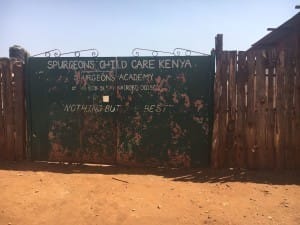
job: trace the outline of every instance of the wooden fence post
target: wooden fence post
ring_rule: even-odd
[[[240,168],[247,168],[246,161],[246,155],[248,147],[246,140],[246,131],[247,107],[246,103],[247,98],[246,93],[248,77],[248,69],[246,57],[246,52],[238,52],[238,69],[236,79],[236,97],[237,101],[236,106],[237,104],[236,121],[235,125],[236,127],[235,136],[236,148],[235,153],[235,157],[236,165]]]
[[[266,143],[265,156],[267,159],[267,165],[264,167],[273,168],[275,167],[275,112],[276,84],[276,72],[275,68],[276,64],[277,53],[275,49],[269,49],[266,52],[265,66],[266,70],[266,83],[267,81],[266,90],[266,101],[267,99],[266,108],[265,118],[266,122]]]
[[[24,82],[23,65],[20,61],[11,60],[7,58],[2,58],[0,61],[0,71],[1,75],[0,80],[0,100],[1,104],[0,109],[0,158],[4,160],[20,160],[24,159],[25,141],[25,111],[24,88]]]
[[[25,136],[25,127],[26,122],[25,111],[25,98],[24,87],[25,83],[24,80],[24,76],[23,63],[19,61],[13,63],[14,80],[15,84],[15,102],[14,107],[15,111],[14,115],[15,127],[16,136],[15,134],[15,150],[16,150],[15,154],[16,160],[20,160],[25,159],[25,145],[26,141]]]
[[[266,126],[267,128],[266,119],[267,104],[266,91],[267,93],[266,86],[266,76],[265,63],[267,59],[266,52],[260,50],[256,52],[256,89],[255,110],[257,123],[256,126],[256,138],[257,150],[256,148],[258,159],[257,157],[257,161],[256,168],[263,168],[267,167],[268,161],[268,157],[266,154],[267,150],[266,141]]]
[[[224,143],[225,140],[224,133],[226,125],[226,121],[224,117],[224,105],[226,98],[227,87],[223,87],[224,83],[223,75],[226,71],[225,70],[226,63],[224,63],[225,59],[225,55],[223,53],[222,48],[223,44],[222,35],[220,34],[215,37],[216,61],[216,72],[214,86],[214,115],[213,134],[212,143],[211,164],[212,168],[218,168],[223,166],[224,156],[221,151],[221,147]]]
[[[216,61],[218,62],[220,59],[220,57],[223,51],[223,34],[217,34],[215,38],[215,47]]]
[[[285,133],[284,133],[286,130],[285,99],[286,98],[285,93],[284,83],[285,77],[285,70],[284,66],[285,60],[285,55],[286,53],[282,48],[279,53],[277,62],[276,67],[276,76],[277,80],[276,83],[277,87],[276,102],[276,124],[275,147],[275,151],[276,167],[279,168],[284,168],[286,160],[285,161],[286,155],[286,146]]]
[[[226,143],[225,147],[226,155],[226,166],[232,167],[236,167],[235,152],[236,154],[236,142],[235,138],[236,128],[235,124],[236,120],[236,109],[237,111],[236,102],[236,81],[237,59],[237,52],[235,51],[229,51],[227,55],[228,59],[228,64],[229,62],[226,73],[228,77],[226,82],[227,88],[227,107],[226,112],[227,110],[226,121],[227,121],[226,128]]]
[[[299,51],[296,47],[296,51],[294,53],[294,63],[293,68],[294,80],[293,84],[294,84],[294,93],[293,100],[294,98],[293,107],[293,120],[292,124],[293,128],[292,133],[292,140],[294,152],[294,158],[295,162],[294,168],[300,168],[300,143],[299,139],[300,127],[300,121],[299,104],[300,99],[299,97],[300,93],[300,89],[299,62],[300,58]],[[299,36],[299,41],[300,39],[300,34]]]
[[[4,73],[3,68],[4,70],[4,64],[3,66],[2,61],[0,58],[0,103],[1,101],[0,108],[0,159],[2,159],[6,147],[5,144],[5,140],[4,123],[3,106],[2,102],[3,100],[3,92],[4,94],[3,85]]]
[[[13,98],[12,73],[12,69],[11,64],[9,59],[5,58],[6,59],[2,59],[3,71],[2,69],[3,75],[2,73],[3,79],[2,77],[3,83],[3,111],[4,129],[4,133],[5,147],[3,153],[3,158],[9,160],[14,160],[15,143],[14,134],[14,119],[13,112],[14,114],[13,103]]]
[[[295,141],[295,146],[296,156],[295,154],[296,160],[296,168],[300,168],[300,140],[299,136],[300,132],[300,35],[298,35],[296,41],[296,48],[295,46],[296,51],[295,58],[296,62],[295,69],[296,72],[295,77],[296,81],[295,82],[295,107],[295,116],[296,120],[295,127],[295,137],[294,135]]]
[[[256,148],[257,150],[255,137],[256,135],[256,127],[255,106],[255,101],[254,103],[255,97],[255,87],[256,83],[255,72],[255,67],[256,61],[254,52],[247,52],[247,61],[248,71],[247,92],[247,106],[246,127],[246,147],[247,147],[246,151],[247,167],[250,168],[255,168],[256,154]]]
[[[286,108],[286,119],[287,119],[285,135],[286,143],[286,168],[295,168],[296,164],[296,146],[294,142],[294,138],[298,138],[295,136],[296,130],[295,126],[296,122],[294,101],[295,95],[295,87],[296,83],[295,78],[296,60],[295,55],[296,57],[294,46],[290,46],[286,49],[285,60],[285,80]],[[299,133],[297,136],[299,137]]]

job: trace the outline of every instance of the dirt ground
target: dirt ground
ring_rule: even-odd
[[[255,171],[231,169],[222,170],[200,169],[170,169],[163,168],[147,169],[100,165],[67,165],[39,162],[10,163],[6,162],[0,162],[0,225],[61,225],[88,225],[97,224],[101,225],[116,224],[136,225],[177,224],[183,225],[190,224],[243,224],[267,224],[300,225],[300,171]]]

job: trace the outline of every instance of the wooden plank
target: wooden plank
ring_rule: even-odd
[[[214,84],[214,117],[213,130],[212,145],[211,160],[211,164],[212,168],[216,168],[220,167],[219,157],[220,141],[220,123],[219,119],[220,111],[220,105],[221,87],[221,83],[220,79],[221,67],[222,63],[220,58],[216,59],[216,72]]]
[[[223,50],[223,34],[217,34],[215,38],[215,48],[216,60],[219,61],[220,61],[220,55],[222,54]]]
[[[276,84],[277,88],[276,99],[276,112],[275,145],[275,160],[276,168],[284,168],[285,166],[285,136],[284,132],[286,131],[285,106],[285,88],[284,90],[285,83],[284,85],[285,79],[285,70],[284,65],[285,51],[281,48],[278,55],[278,59],[276,65]]]
[[[5,141],[4,134],[5,136],[4,127],[4,123],[3,110],[2,105],[3,93],[3,78],[2,80],[3,68],[2,61],[0,58],[0,159],[2,159],[4,150],[5,148]]]
[[[216,65],[217,65],[216,69],[216,73],[214,83],[214,114],[213,118],[214,118],[213,126],[212,141],[211,160],[211,167],[214,168],[218,168],[219,166],[218,156],[219,152],[219,126],[219,117],[220,97],[219,93],[220,87],[220,62],[218,61],[216,61]]]
[[[275,122],[274,99],[274,89],[275,69],[276,51],[273,49],[269,49],[266,53],[265,58],[265,65],[266,71],[265,69],[266,77],[266,95],[267,99],[265,117],[266,124],[265,135],[265,143],[266,141],[264,154],[265,162],[265,166],[263,167],[270,168],[274,168],[275,164],[274,165],[275,158],[274,160],[275,154],[274,140],[275,130]]]
[[[263,51],[257,51],[256,54],[256,88],[255,93],[256,91],[255,107],[256,119],[257,123],[256,125],[256,129],[257,157],[258,155],[257,162],[257,168],[263,168],[268,167],[268,165],[266,153],[266,144],[265,140],[266,138],[266,134],[265,130],[266,128],[266,124],[265,117],[267,100],[266,97],[266,85],[265,80],[266,82],[265,71],[264,62],[266,59]]]
[[[269,77],[268,98],[268,113],[267,118],[268,116],[267,142],[269,147],[270,157],[270,166],[275,169],[275,133],[276,113],[276,60],[278,55],[278,51],[274,48],[269,54],[269,67],[270,73]]]
[[[221,64],[222,66],[221,56],[223,51],[221,47],[221,44],[223,41],[222,37],[221,39],[216,36],[215,39],[216,60],[216,73],[214,83],[214,117],[213,115],[214,120],[213,125],[212,140],[211,161],[211,166],[212,168],[216,168],[220,167],[219,157],[220,139],[220,131],[219,122],[220,106],[221,86],[221,79],[220,81],[221,75],[220,76],[221,70]]]
[[[8,66],[8,71],[6,79],[7,85],[7,100],[8,98],[7,105],[7,114],[6,118],[7,124],[7,145],[9,150],[9,160],[15,160],[15,154],[16,150],[15,141],[15,120],[14,116],[15,112],[14,103],[15,100],[14,95],[14,89],[13,78],[12,76],[13,72],[12,63],[8,60],[9,68]]]
[[[226,156],[226,165],[229,167],[236,167],[235,154],[236,150],[235,135],[235,131],[236,109],[236,80],[237,58],[237,52],[235,51],[230,51],[227,56],[228,58],[229,65],[228,78],[227,89],[228,87],[227,94],[227,107],[228,113],[227,118],[227,124],[226,147],[227,151]]]
[[[15,62],[13,65],[14,78],[15,84],[15,97],[14,112],[15,110],[14,117],[16,134],[15,138],[16,153],[15,151],[16,159],[17,160],[21,160],[25,158],[25,100],[24,85],[25,85],[24,81],[23,64],[20,62]]]
[[[296,118],[294,135],[295,143],[296,149],[295,147],[296,155],[296,168],[300,169],[300,140],[299,136],[300,132],[300,36],[298,36],[297,39],[295,48],[296,50],[296,54],[295,52],[296,58],[296,65],[295,84],[295,92],[294,96],[295,100],[294,99],[295,105],[295,118]]]
[[[295,168],[296,164],[296,151],[295,149],[296,147],[294,142],[296,129],[295,125],[296,123],[294,103],[295,81],[295,53],[294,48],[290,47],[286,48],[287,54],[285,54],[285,75],[286,79],[285,86],[285,92],[286,96],[285,100],[286,104],[286,130],[285,134],[286,146],[286,168]]]
[[[247,147],[246,136],[246,96],[245,85],[247,84],[248,78],[248,69],[245,52],[239,52],[238,55],[238,69],[237,73],[236,82],[237,104],[236,102],[237,108],[235,129],[236,147],[235,157],[236,165],[240,168],[245,168],[247,167],[246,160],[246,154],[248,146]]]
[[[6,85],[6,78],[8,71],[7,72],[8,63],[8,59],[4,58],[2,60],[1,58],[2,70],[2,90],[3,112],[3,116],[2,114],[3,122],[2,128],[3,132],[3,139],[4,141],[3,146],[4,144],[1,154],[1,158],[5,160],[8,159],[7,139],[7,128],[6,113],[5,113],[7,105]]]
[[[256,134],[256,128],[257,120],[256,122],[255,103],[255,85],[256,80],[255,75],[255,62],[256,64],[255,56],[255,52],[249,52],[247,53],[247,57],[248,73],[249,73],[247,85],[247,102],[246,123],[246,141],[247,153],[246,151],[247,164],[248,168],[255,168],[256,166],[257,155]]]
[[[222,90],[221,87],[221,70],[222,62],[221,58],[223,50],[222,48],[223,42],[221,35],[217,35],[215,38],[216,61],[216,73],[214,83],[214,120],[213,127],[212,142],[211,163],[212,168],[216,168],[220,167],[219,157],[220,145],[220,121],[219,117],[220,113],[220,98]]]
[[[220,128],[219,133],[220,131],[220,140],[219,159],[221,167],[228,167],[228,152],[227,143],[228,133],[227,135],[228,127],[228,87],[229,65],[229,52],[227,52],[229,51],[223,52],[222,59],[221,78],[221,86],[220,107],[220,111],[219,116]]]
[[[4,74],[3,81],[3,88],[4,94],[3,99],[4,111],[3,115],[5,123],[4,124],[4,131],[5,135],[4,136],[6,144],[6,146],[3,153],[3,158],[7,160],[13,160],[14,158],[14,132],[13,111],[13,100],[12,102],[13,97],[12,93],[11,70],[11,65],[9,59],[4,59],[3,63],[4,65],[3,76]]]
[[[211,164],[213,168],[220,168],[225,166],[225,153],[226,133],[227,99],[227,73],[226,73],[228,62],[226,53],[222,52],[218,61],[217,62],[217,67],[214,88],[214,122],[213,137],[213,141],[211,159],[212,163]]]

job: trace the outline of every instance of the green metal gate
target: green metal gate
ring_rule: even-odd
[[[28,61],[26,70],[27,86],[28,135],[31,158],[37,160],[112,163],[147,165],[155,165],[170,164],[174,166],[188,166],[192,163],[201,166],[207,166],[209,162],[211,145],[213,106],[213,96],[214,56],[174,56],[170,57],[105,57],[39,58],[31,57]]]

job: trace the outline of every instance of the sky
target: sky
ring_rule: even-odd
[[[223,34],[223,50],[247,50],[253,44],[268,33],[267,28],[276,28],[294,15],[299,12],[294,5],[300,5],[300,0],[158,0],[55,0],[0,0],[0,57],[8,57],[10,46],[19,45],[23,47],[32,55],[57,48],[62,52],[74,51],[95,48],[99,51],[99,56],[130,56],[133,48],[145,48],[172,52],[174,48],[184,48],[209,54],[215,43],[215,36],[219,33]],[[151,55],[151,52],[144,52],[144,55]]]

